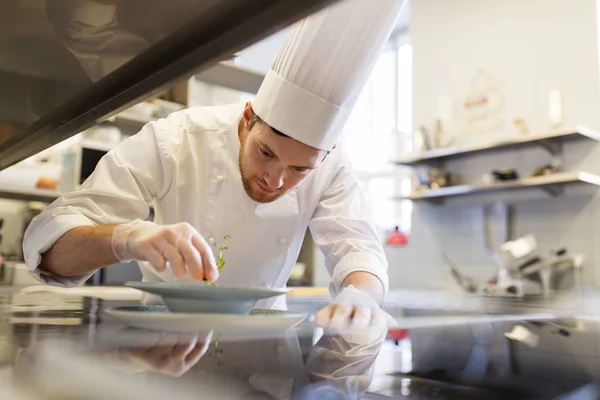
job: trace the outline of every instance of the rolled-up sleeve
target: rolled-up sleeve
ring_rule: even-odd
[[[32,276],[45,283],[60,286],[74,286],[89,278],[91,274],[67,278],[54,275],[39,269],[43,253],[53,246],[60,237],[73,228],[101,224],[113,224],[126,222],[138,218],[146,218],[149,214],[152,200],[165,194],[171,183],[174,162],[169,149],[175,143],[165,143],[166,132],[172,131],[170,136],[175,137],[170,126],[171,122],[167,119],[148,124],[137,134],[126,140],[102,158],[93,173],[78,190],[63,195],[32,220],[24,235],[23,250],[25,261]]]
[[[353,175],[351,167],[343,153],[340,157],[340,165],[329,187],[325,190],[316,207],[309,225],[314,240],[324,254],[326,266],[331,276],[330,291],[333,296],[337,294],[347,276],[356,271],[368,272],[379,278],[386,294],[389,284],[387,272],[388,265],[384,251],[374,226],[371,221],[369,210],[362,196],[357,182]]]

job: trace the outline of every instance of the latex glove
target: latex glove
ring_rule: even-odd
[[[160,272],[170,268],[177,278],[183,278],[189,272],[194,279],[201,280],[215,281],[219,276],[213,252],[203,237],[189,223],[179,223],[171,225],[159,225],[152,222],[140,220],[135,220],[128,223],[117,225],[113,231],[111,243],[113,252],[119,261],[126,262],[133,260],[147,261]]]
[[[186,337],[176,334],[162,334],[157,339],[154,345],[148,346],[119,349],[118,354],[120,362],[118,365],[123,372],[134,373],[138,373],[151,372],[173,377],[181,377],[194,367],[207,352],[213,337],[213,332],[211,331],[203,337],[195,335],[191,337]]]
[[[396,326],[396,322],[391,316],[383,311],[375,300],[365,292],[358,289],[351,284],[342,290],[336,297],[332,303],[319,311],[316,316],[315,323],[319,326],[326,328],[339,329],[348,327],[355,328],[365,328],[376,325]]]

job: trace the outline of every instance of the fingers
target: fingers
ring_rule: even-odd
[[[351,321],[354,309],[352,305],[342,305],[330,304],[319,311],[315,318],[315,322],[318,326],[330,328],[342,328],[349,325],[350,321]]]
[[[171,269],[175,278],[184,278],[189,272],[192,278],[199,280],[215,281],[219,276],[216,260],[211,247],[200,235],[193,226],[187,223],[182,223],[166,226],[160,226],[149,222],[150,226],[140,226],[138,234],[130,239],[131,245],[135,250],[136,258],[150,262],[158,271],[163,271],[167,268]]]
[[[379,314],[369,307],[362,306],[342,305],[330,304],[319,311],[315,318],[315,322],[316,326],[338,329],[346,327],[364,328],[373,324],[378,318]]]
[[[351,321],[354,308],[352,305],[337,305],[334,311],[330,321],[329,327],[336,329],[347,327]]]
[[[176,246],[183,258],[188,270],[194,279],[199,280],[204,279],[203,267],[203,263],[200,254],[197,249],[193,246],[189,242],[185,240],[179,239]]]
[[[197,337],[195,337],[190,340],[176,346],[173,351],[172,356],[175,359],[179,359],[184,360],[189,353],[196,347],[197,343]]]
[[[149,246],[145,252],[146,256],[146,260],[158,271],[165,271],[167,267],[165,258],[161,255],[160,251],[152,246]]]
[[[166,260],[173,273],[177,278],[184,278],[187,272],[185,264],[183,258],[175,246],[169,242],[164,242],[160,252]]]
[[[196,364],[207,352],[209,347],[212,340],[213,332],[211,331],[206,337],[204,343],[196,343],[195,347],[186,355],[185,359],[185,363],[192,366]]]
[[[361,328],[367,327],[371,325],[373,315],[374,315],[373,311],[370,307],[359,306],[355,307],[351,325],[354,327]]]
[[[318,326],[323,327],[327,327],[329,324],[333,315],[334,310],[336,305],[330,304],[325,307],[318,311],[318,312],[315,317],[315,324]]]
[[[199,279],[205,279],[209,281],[209,282],[213,282],[218,279],[219,275],[213,253],[208,244],[200,235],[193,235],[191,240],[194,247],[200,254],[202,261],[203,272],[204,276]]]

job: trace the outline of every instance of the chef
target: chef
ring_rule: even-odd
[[[363,326],[382,319],[381,305],[388,287],[387,262],[346,156],[338,144],[340,135],[359,93],[392,30],[403,4],[403,0],[346,0],[295,24],[252,103],[187,109],[151,123],[104,156],[94,172],[79,189],[58,199],[33,220],[24,236],[24,257],[32,275],[45,283],[71,287],[85,281],[98,269],[119,262],[138,260],[144,281],[205,280],[225,285],[284,287],[297,259],[307,227],[324,255],[331,278],[329,288],[334,301],[318,313],[317,323],[333,327],[350,322]],[[260,307],[284,307],[284,298],[262,301]],[[218,247],[226,245],[224,266],[220,272],[217,267]],[[153,207],[154,221],[146,220]]]

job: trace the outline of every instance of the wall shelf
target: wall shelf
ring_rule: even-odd
[[[539,188],[545,190],[553,196],[557,196],[562,193],[566,184],[579,183],[585,183],[593,185],[600,186],[600,176],[594,174],[583,172],[564,172],[545,176],[524,178],[512,181],[499,182],[491,184],[471,185],[459,185],[421,191],[405,196],[397,196],[396,199],[401,200],[443,200],[444,198],[490,192],[528,188]]]
[[[555,154],[561,150],[556,145],[565,140],[580,139],[588,139],[600,141],[600,133],[589,128],[581,125],[573,129],[542,134],[522,135],[511,139],[484,144],[471,146],[456,146],[436,149],[427,151],[415,156],[393,161],[397,165],[411,166],[455,158],[477,153],[483,153],[503,149],[533,145],[538,145],[543,147],[553,154]]]
[[[31,189],[17,188],[5,186],[0,186],[0,198],[16,200],[27,201],[37,201],[47,203],[53,202],[55,200],[62,194],[54,190],[40,189]]]
[[[126,129],[133,129],[137,130],[141,129],[144,125],[157,119],[152,117],[141,115],[131,111],[126,110],[106,120],[106,122],[114,123],[115,124]]]

